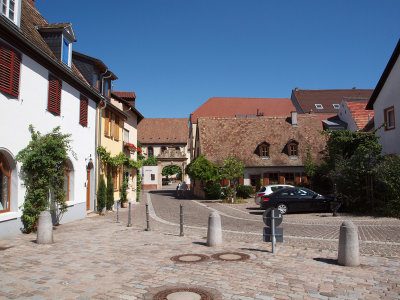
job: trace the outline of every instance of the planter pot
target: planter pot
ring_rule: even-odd
[[[128,206],[128,202],[122,202],[122,205],[121,203],[122,208],[127,208]]]

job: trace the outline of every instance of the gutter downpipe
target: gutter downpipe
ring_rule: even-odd
[[[99,146],[101,146],[102,128],[102,121],[101,119],[102,115],[102,111],[106,108],[107,104],[106,98],[103,96],[104,92],[104,79],[107,78],[111,77],[111,74],[105,77],[103,76],[109,71],[107,68],[105,72],[101,74],[102,78],[101,96],[104,102],[104,106],[100,108],[99,119]],[[98,174],[97,179],[99,183],[101,178],[100,179],[101,160],[101,155],[99,152],[98,157]],[[106,206],[105,206],[102,211],[102,213],[105,213],[106,209]],[[97,153],[97,148],[96,151]]]

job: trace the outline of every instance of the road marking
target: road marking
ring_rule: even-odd
[[[155,212],[154,208],[152,204],[150,193],[147,193],[147,201],[149,209],[149,215],[155,220],[161,223],[169,225],[178,227],[180,224],[173,223],[163,219],[157,216]],[[330,239],[318,238],[302,236],[285,236],[285,238],[294,239],[303,239],[321,241],[325,241],[338,242],[338,239]],[[371,241],[366,241],[360,240],[360,243],[367,244],[374,244],[387,245],[400,246],[400,243],[393,242]],[[249,232],[245,232],[230,230],[225,230],[221,230],[224,232],[238,234],[246,234],[258,236],[262,236],[262,233]],[[209,207],[205,205],[194,200],[191,201],[198,203],[198,204],[218,213],[222,214],[230,218],[231,216],[221,213],[217,210]],[[198,229],[202,230],[207,231],[207,228],[198,226],[184,225],[185,228]],[[233,217],[234,218],[238,219],[247,220],[241,218]]]

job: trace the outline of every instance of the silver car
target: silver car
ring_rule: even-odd
[[[278,190],[284,188],[293,187],[295,187],[291,185],[279,184],[275,184],[273,185],[268,185],[262,186],[260,190],[255,194],[255,203],[260,206],[260,208],[262,207],[261,202],[261,197],[265,195],[268,195]]]

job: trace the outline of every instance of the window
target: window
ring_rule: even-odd
[[[70,66],[70,58],[69,60],[70,54],[70,43],[67,39],[63,38],[62,51],[62,61],[69,66]]]
[[[391,130],[395,128],[395,119],[394,110],[394,106],[387,108],[384,110],[384,114],[385,130]]]
[[[323,109],[323,105],[321,104],[315,104],[315,107],[318,109]]]
[[[70,174],[71,172],[67,165],[65,166],[64,175],[64,187],[65,197],[65,201],[69,201],[70,195]]]
[[[5,156],[1,153],[0,154],[0,213],[10,211],[10,202],[11,182],[11,170],[8,162]]]
[[[149,146],[151,147],[148,147],[148,157],[155,155],[154,154],[154,152],[153,147]]]
[[[292,184],[293,186],[294,182],[294,173],[286,173],[285,176],[285,183],[288,184]]]
[[[99,87],[99,74],[96,72],[94,72],[93,77],[93,87],[95,87],[98,91]]]
[[[151,181],[154,181],[155,179],[155,174],[151,174]]]
[[[1,10],[2,14],[11,20],[15,23],[16,22],[15,18],[16,14],[16,5],[15,0],[1,0]]]
[[[88,123],[88,98],[82,95],[80,97],[80,114],[79,123],[84,126],[86,127]]]
[[[340,107],[340,105],[338,104],[332,104],[333,108],[335,109],[339,109]]]
[[[109,110],[105,110],[104,113],[104,134],[105,136],[109,136],[110,134],[110,114]]]
[[[289,156],[298,156],[298,145],[295,143],[291,143],[289,144],[288,145],[288,152]]]
[[[110,98],[110,82],[109,80],[105,80],[104,83],[104,96]]]
[[[124,128],[124,135],[123,140],[125,143],[129,143],[129,132],[128,130]]]
[[[175,150],[180,151],[180,147],[175,147]]]
[[[166,146],[162,146],[161,149],[161,151],[162,153],[166,151],[167,149],[167,147]]]
[[[269,157],[269,146],[264,144],[265,145],[261,145],[259,148],[259,155],[263,157]]]
[[[61,97],[62,82],[59,79],[52,75],[49,75],[49,81],[48,102],[48,110],[60,116]]]
[[[19,92],[20,66],[21,62],[21,58],[20,54],[11,48],[4,44],[0,42],[0,90],[5,92],[18,98]]]
[[[278,184],[279,182],[279,177],[278,173],[270,173],[268,177],[269,177],[269,184]]]
[[[119,121],[119,117],[117,116],[115,116],[114,119],[115,120],[114,125],[114,138],[115,140],[119,140],[119,128],[120,130]]]

